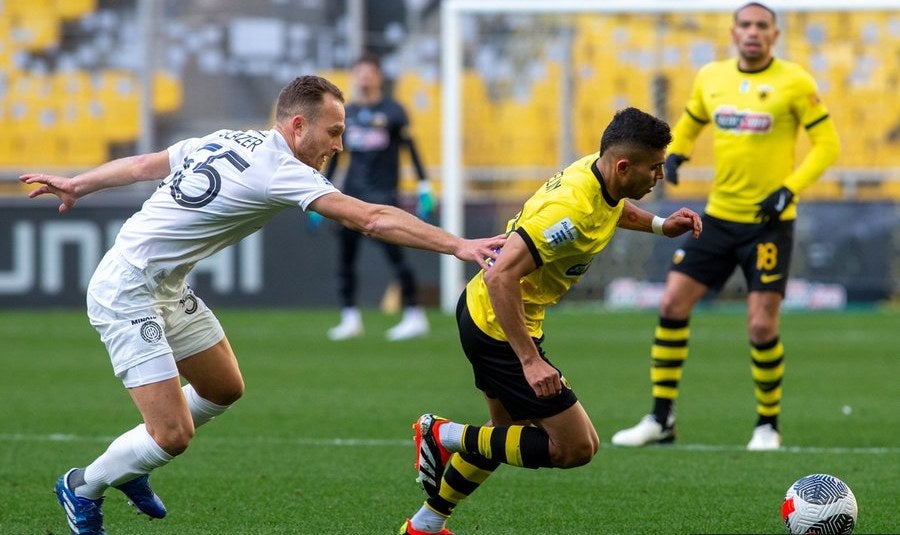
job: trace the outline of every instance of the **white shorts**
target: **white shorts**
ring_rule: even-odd
[[[98,332],[109,353],[115,375],[121,379],[128,388],[152,383],[178,376],[176,362],[209,348],[224,339],[224,332],[217,318],[198,296],[185,284],[178,298],[164,300],[156,297],[143,272],[126,261],[113,249],[104,256],[94,273],[87,290],[87,312],[91,323]]]

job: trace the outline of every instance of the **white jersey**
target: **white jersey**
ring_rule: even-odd
[[[186,139],[170,146],[168,151],[172,172],[137,212],[125,222],[116,239],[114,247],[126,261],[142,271],[157,298],[179,297],[187,274],[197,262],[240,240],[261,228],[280,211],[297,206],[305,211],[311,202],[323,195],[338,191],[321,173],[296,159],[281,134],[275,130],[261,131],[220,130],[201,138]]]

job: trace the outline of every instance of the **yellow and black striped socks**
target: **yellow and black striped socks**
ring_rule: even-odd
[[[652,364],[651,369],[652,395],[654,399],[653,415],[658,422],[665,424],[679,393],[678,386],[682,376],[684,363],[688,355],[688,341],[690,333],[687,320],[679,320],[660,317],[651,351]]]
[[[500,463],[475,454],[461,453],[454,453],[449,460],[442,479],[438,495],[427,499],[426,505],[440,515],[448,518],[456,506],[473,492],[490,476]]]
[[[549,451],[549,437],[545,431],[537,427],[516,425],[508,426],[475,426],[467,425],[464,430],[462,440],[462,452],[475,453],[488,459],[501,463],[528,468],[552,467]]]
[[[777,430],[777,418],[780,413],[782,392],[782,381],[784,374],[784,347],[777,336],[772,340],[762,344],[751,344],[751,367],[752,375],[755,385],[755,395],[757,402],[757,410],[759,417],[757,425],[770,424]]]

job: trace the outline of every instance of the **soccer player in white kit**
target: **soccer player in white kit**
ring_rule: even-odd
[[[74,206],[78,198],[98,190],[149,180],[163,181],[139,211],[123,224],[114,244],[98,265],[87,291],[87,314],[108,349],[116,376],[122,380],[144,420],[115,439],[101,455],[84,468],[71,468],[56,481],[56,493],[73,535],[104,534],[101,506],[106,489],[111,486],[123,491],[140,512],[159,519],[167,514],[164,505],[149,485],[148,475],[186,450],[197,428],[222,413],[243,395],[244,385],[237,361],[217,317],[185,283],[185,277],[197,262],[257,231],[280,211],[295,207],[316,212],[371,237],[401,245],[450,254],[487,268],[486,260],[497,258],[492,249],[503,245],[503,236],[466,241],[395,207],[367,203],[339,192],[320,172],[329,158],[341,150],[345,119],[342,91],[319,76],[300,76],[281,90],[275,105],[275,123],[271,131],[220,130],[204,137],[181,140],[163,151],[117,159],[72,178],[31,173],[20,176],[22,183],[39,185],[28,196],[55,194],[60,200],[59,213],[65,213]],[[182,388],[179,375],[188,382]]]

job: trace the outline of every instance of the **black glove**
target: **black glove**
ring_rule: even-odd
[[[666,158],[664,165],[664,175],[666,180],[671,183],[677,185],[678,183],[678,174],[677,170],[680,165],[690,159],[687,157],[677,153],[670,153]]]
[[[781,215],[790,203],[794,195],[787,187],[783,186],[772,193],[759,203],[759,210],[756,215],[760,218],[763,223],[778,221]]]

